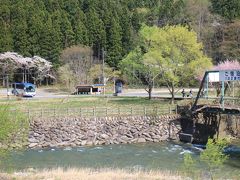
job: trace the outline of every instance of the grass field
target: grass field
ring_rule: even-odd
[[[50,108],[48,109],[59,108],[88,108],[97,107],[95,108],[102,107],[144,107],[142,106],[151,107],[167,107],[170,105],[169,101],[154,99],[150,101],[146,98],[134,97],[109,97],[83,96],[80,96],[76,97],[61,98],[35,99],[14,99],[7,101],[0,101],[0,105],[3,105],[8,106],[13,109],[25,110],[28,109],[39,109],[43,108],[45,109]]]

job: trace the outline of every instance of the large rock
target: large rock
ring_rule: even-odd
[[[101,138],[105,139],[109,139],[109,136],[106,134],[101,134]]]
[[[87,144],[87,140],[83,140],[81,143],[81,146],[85,146]]]
[[[137,140],[138,143],[142,143],[146,142],[145,138],[138,138],[138,142]]]
[[[28,139],[29,143],[38,143],[39,141],[33,137]]]
[[[120,117],[106,117],[82,118],[78,117],[72,118],[59,118],[47,120],[48,119],[43,120],[39,119],[31,123],[29,134],[28,145],[29,148],[50,147],[54,146],[58,147],[75,146],[97,145],[106,144],[132,143],[157,142],[165,140],[169,137],[169,119],[174,119],[174,116],[159,116],[155,117],[149,116],[131,116],[127,117],[124,116]],[[176,124],[172,123],[171,132],[170,137],[175,137],[180,129]]]
[[[39,144],[37,143],[31,143],[27,146],[30,148],[33,148],[37,146]]]

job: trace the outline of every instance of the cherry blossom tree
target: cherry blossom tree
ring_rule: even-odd
[[[236,60],[232,61],[228,60],[225,61],[220,63],[213,67],[213,70],[239,70],[240,68],[240,63]]]
[[[40,82],[46,78],[54,78],[52,74],[51,73],[52,63],[38,56],[35,56],[31,58],[29,57],[24,57],[14,52],[7,52],[0,54],[0,72],[3,77],[7,75],[14,76],[12,75],[17,74],[17,71],[21,71],[23,81],[27,81],[27,74],[32,76],[32,78],[36,84]],[[4,84],[4,79],[3,81],[3,86]]]

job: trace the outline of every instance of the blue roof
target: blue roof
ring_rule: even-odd
[[[34,84],[30,83],[14,83],[12,84],[17,84],[21,85],[19,84],[26,86],[26,87],[31,86],[36,86]]]
[[[98,86],[100,86],[105,84],[92,84]]]

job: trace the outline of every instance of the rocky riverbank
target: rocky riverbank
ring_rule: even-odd
[[[178,139],[178,134],[181,129],[179,118],[181,118],[177,115],[164,115],[162,116],[139,116],[123,117],[79,118],[80,117],[72,118],[44,119],[34,120],[30,123],[30,128],[28,142],[28,147],[36,149],[40,148],[63,147],[90,146],[92,145],[115,144],[119,144],[151,142],[156,142],[165,141],[169,139]]]

